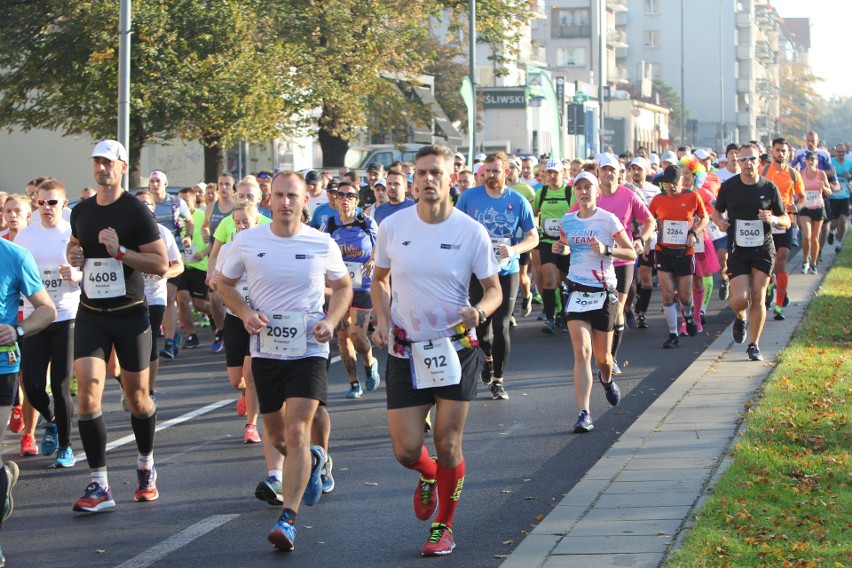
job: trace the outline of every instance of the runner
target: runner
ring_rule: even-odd
[[[664,191],[650,202],[649,209],[657,221],[658,237],[655,249],[655,265],[658,275],[666,321],[669,333],[668,338],[663,345],[666,350],[679,346],[677,305],[675,299],[676,292],[680,302],[682,315],[685,320],[688,336],[697,335],[697,325],[694,318],[692,291],[693,275],[695,271],[694,246],[698,239],[696,231],[702,231],[708,223],[708,218],[703,202],[695,192],[684,192],[681,168],[672,165],[667,167],[658,181]],[[644,254],[649,253],[649,245],[645,246]],[[700,221],[694,223],[696,216]]]
[[[802,235],[802,255],[803,259],[802,274],[818,274],[818,260],[820,249],[819,235],[826,216],[824,195],[830,196],[832,192],[825,172],[817,169],[817,158],[815,153],[806,153],[806,168],[802,173],[805,195],[805,205],[799,212],[799,222]]]
[[[375,391],[379,385],[378,361],[374,358],[367,331],[372,311],[372,305],[369,292],[373,267],[372,251],[376,238],[377,224],[374,219],[356,211],[359,190],[347,182],[343,182],[337,187],[338,213],[330,218],[325,229],[338,245],[352,281],[353,297],[350,309],[341,319],[337,327],[338,345],[342,362],[350,383],[346,398],[358,399],[364,394],[358,377],[356,355],[360,356],[364,364],[365,386],[367,391]],[[384,188],[384,180],[377,180],[373,191],[380,187]]]
[[[590,400],[592,385],[591,358],[593,354],[599,370],[597,376],[605,390],[607,401],[614,407],[620,402],[620,391],[612,378],[613,359],[611,353],[611,344],[620,306],[616,293],[617,279],[612,257],[625,261],[636,260],[636,245],[617,216],[597,206],[599,181],[590,173],[582,172],[574,179],[573,192],[578,209],[563,216],[560,240],[552,245],[553,254],[573,255],[568,277],[569,294],[565,310],[574,353],[574,383],[579,413],[574,428],[575,433],[589,432],[594,428],[590,412]]]
[[[537,248],[532,251],[533,271],[534,280],[543,300],[544,310],[543,315],[545,322],[543,332],[552,336],[555,332],[555,316],[560,287],[567,274],[570,263],[569,257],[553,254],[552,245],[559,237],[561,217],[568,212],[573,202],[567,186],[563,181],[563,167],[561,162],[553,160],[546,163],[546,183],[536,195],[532,210],[539,222],[540,242]]]
[[[649,254],[644,254],[644,249],[637,251],[638,255],[636,263],[635,293],[631,287],[626,304],[628,310],[625,316],[629,327],[631,323],[631,314],[635,314],[637,329],[648,329],[646,314],[648,309],[653,289],[654,248],[656,247],[657,232],[653,230],[646,240],[650,241]],[[652,167],[646,159],[640,156],[633,160],[630,167],[631,181],[625,185],[636,193],[647,207],[654,197],[660,193],[660,187],[648,181],[648,177],[652,172]],[[630,306],[634,306],[632,295],[636,295],[635,308],[633,312],[629,311]]]
[[[39,184],[37,204],[40,209],[39,224],[30,226],[20,231],[16,242],[32,254],[47,292],[57,309],[57,318],[44,330],[26,335],[23,341],[27,355],[21,363],[21,375],[27,398],[35,409],[45,418],[45,430],[40,449],[43,455],[50,456],[59,450],[53,466],[60,468],[72,467],[76,462],[70,442],[71,422],[73,414],[73,404],[70,391],[73,347],[73,331],[79,302],[82,273],[69,265],[66,256],[66,249],[71,233],[71,225],[62,219],[62,212],[67,203],[65,186],[57,180],[49,178]],[[23,313],[26,320],[34,311],[34,306],[25,300]],[[48,370],[53,401],[46,390]]]
[[[523,195],[505,186],[509,160],[504,153],[499,151],[486,157],[483,165],[486,181],[485,185],[471,188],[460,197],[457,207],[485,227],[491,240],[493,253],[500,268],[499,281],[502,293],[502,301],[492,315],[475,329],[484,357],[481,373],[482,382],[488,384],[493,400],[505,400],[509,398],[504,387],[504,375],[510,352],[510,318],[513,312],[519,283],[519,254],[532,250],[538,245],[538,235],[529,202]],[[470,278],[470,301],[474,306],[483,298],[483,290],[477,278]],[[519,241],[516,234],[520,229],[524,238]]]
[[[351,283],[339,249],[331,238],[303,224],[302,215],[308,199],[304,180],[293,172],[280,172],[273,178],[270,202],[274,220],[272,224],[241,233],[234,241],[234,248],[223,266],[219,289],[228,307],[239,316],[251,338],[252,369],[264,424],[264,434],[286,459],[283,468],[283,512],[267,538],[276,548],[293,551],[296,532],[295,522],[300,501],[310,506],[316,503],[322,492],[321,471],[326,461],[326,452],[319,446],[311,446],[310,429],[319,405],[326,403],[328,348],[334,329],[352,301]],[[245,272],[249,288],[249,303],[235,287]],[[326,315],[322,310],[327,284],[332,290]]]
[[[231,212],[235,203],[235,177],[227,171],[218,176],[217,186],[217,200],[207,207],[205,211],[205,224],[208,234],[208,244],[202,254],[208,258],[206,282],[208,285],[215,263],[215,258],[211,267],[212,250],[215,243],[213,236],[222,220],[226,218]],[[211,318],[215,327],[214,332],[214,339],[210,347],[210,352],[221,352],[224,346],[223,341],[224,307],[218,292],[210,291],[209,296]]]
[[[160,276],[143,273],[145,298],[148,309],[152,338],[152,346],[149,363],[148,393],[156,403],[155,388],[159,365],[159,359],[154,338],[156,338],[164,318],[164,314],[168,311],[167,298],[167,280],[172,279],[177,279],[184,271],[182,256],[171,230],[165,226],[157,223],[158,231],[165,244],[169,266],[164,275]],[[156,197],[152,192],[143,190],[135,193],[136,197],[156,216]],[[126,398],[122,395],[122,404],[126,405]],[[129,411],[129,405],[124,409]]]
[[[716,201],[712,219],[720,228],[727,231],[730,248],[728,263],[728,275],[731,280],[731,307],[736,314],[732,332],[735,343],[742,343],[745,339],[747,330],[749,342],[747,352],[749,359],[755,361],[763,360],[758,344],[766,316],[764,299],[775,257],[775,248],[770,232],[772,227],[783,229],[789,228],[790,222],[780,193],[775,185],[758,174],[759,149],[751,143],[740,147],[739,158],[742,170],[740,177],[734,177],[723,183]],[[728,221],[722,217],[727,211]]]
[[[197,348],[200,344],[196,331],[192,308],[206,317],[210,315],[210,305],[208,301],[208,288],[205,282],[207,269],[207,258],[202,252],[207,248],[203,237],[204,211],[196,207],[193,195],[192,188],[184,188],[179,192],[179,196],[186,201],[193,219],[193,233],[185,232],[185,237],[189,237],[190,241],[184,252],[184,260],[185,270],[177,279],[177,301],[180,319],[187,334],[183,347],[187,349]]]
[[[385,220],[379,231],[371,293],[377,322],[372,338],[378,348],[388,347],[389,354],[386,373],[388,418],[394,454],[400,464],[419,473],[414,499],[414,511],[418,519],[429,520],[437,508],[438,514],[430,529],[430,536],[420,552],[425,556],[450,554],[455,546],[453,535],[453,518],[465,479],[465,463],[462,451],[462,436],[470,402],[476,395],[476,371],[475,326],[482,324],[502,301],[497,266],[486,229],[453,207],[449,196],[454,154],[447,148],[435,145],[422,147],[416,155],[415,186],[420,198],[416,206],[400,212]],[[433,403],[437,406],[433,434],[438,459],[431,458],[424,442],[424,421]],[[482,300],[478,305],[470,306],[468,288],[473,273],[479,278],[484,291]],[[393,281],[393,302],[391,306],[391,277]]]
[[[128,169],[126,149],[115,140],[103,140],[96,145],[92,154],[93,173],[97,184],[98,196],[79,203],[73,210],[71,220],[72,232],[67,255],[70,265],[83,268],[83,285],[74,336],[75,372],[78,382],[78,422],[81,439],[91,473],[91,482],[73,506],[74,511],[96,513],[115,507],[106,467],[106,428],[101,408],[106,372],[106,360],[114,346],[121,368],[121,384],[131,408],[131,424],[138,448],[136,501],[150,501],[159,498],[153,452],[157,408],[148,391],[148,365],[152,339],[149,318],[144,302],[143,273],[164,275],[168,267],[166,249],[150,210],[121,187],[121,179]]]
[[[370,209],[373,213],[373,217],[379,225],[389,216],[396,212],[414,205],[414,201],[405,196],[405,192],[407,185],[406,175],[396,170],[391,170],[384,181],[387,185],[387,202],[377,207]]]
[[[852,183],[852,159],[846,156],[846,147],[839,143],[835,150],[835,156],[832,160],[832,165],[835,169],[837,182],[834,187],[827,203],[830,208],[830,227],[827,233],[827,244],[835,246],[835,252],[839,252],[846,233],[850,206],[850,183]]]
[[[9,420],[14,399],[20,365],[20,344],[27,336],[38,333],[48,327],[56,316],[56,309],[40,277],[38,268],[31,254],[26,249],[0,237],[0,264],[4,267],[0,274],[0,424],[5,425]],[[0,517],[0,526],[7,521],[14,509],[12,490],[19,477],[19,469],[15,462],[4,463],[0,455],[0,497],[3,507]],[[23,295],[33,307],[32,314],[18,322],[19,298]],[[2,444],[6,429],[2,427],[0,431],[0,444]],[[5,558],[0,548],[0,565],[5,565]]]

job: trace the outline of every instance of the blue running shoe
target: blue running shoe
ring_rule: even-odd
[[[294,544],[296,532],[296,528],[289,516],[286,512],[283,512],[270,533],[267,538],[272,543],[275,548],[286,551],[290,551],[294,550]]]
[[[326,454],[322,447],[318,446],[312,446],[311,451],[313,462],[310,476],[301,501],[307,506],[311,506],[317,503],[322,494],[321,472],[326,460]]]
[[[583,410],[578,414],[578,419],[574,427],[574,433],[585,433],[589,432],[594,429],[590,414],[589,414],[588,410]]]
[[[115,508],[115,504],[113,497],[109,488],[104,488],[97,483],[91,482],[87,487],[82,497],[74,502],[73,511],[80,512],[96,513]]]
[[[40,448],[42,455],[47,456],[52,455],[58,449],[58,426],[54,423],[46,423],[43,438],[42,437]]]
[[[611,377],[610,382],[604,384],[600,371],[599,370],[597,375],[600,383],[604,386],[607,401],[613,406],[617,406],[620,402],[621,396],[620,390]]]
[[[326,454],[326,461],[322,468],[320,476],[322,487],[322,493],[326,494],[332,492],[335,486],[335,482],[332,475],[333,461],[330,454]]]
[[[71,446],[59,447],[56,459],[53,468],[68,468],[72,467],[77,463]]]
[[[214,336],[214,341],[211,343],[210,350],[211,353],[216,353],[220,352],[224,349],[224,345],[223,332],[217,331]]]
[[[380,377],[378,371],[378,363],[377,359],[373,358],[372,364],[368,367],[365,368],[366,374],[366,378],[365,385],[367,391],[372,391],[376,390],[379,386],[380,382]]]
[[[363,391],[359,382],[350,383],[350,388],[346,394],[346,398],[353,399],[357,399],[362,397]]]

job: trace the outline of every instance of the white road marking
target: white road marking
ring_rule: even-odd
[[[115,568],[147,568],[171,553],[185,546],[194,540],[223,525],[238,517],[237,513],[227,515],[217,515],[209,517],[172,536],[142,553],[120,564]]]

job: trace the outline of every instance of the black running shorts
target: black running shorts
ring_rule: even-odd
[[[94,312],[81,305],[77,313],[74,337],[74,358],[94,357],[107,361],[114,346],[121,369],[131,372],[139,372],[148,368],[150,359],[152,337],[147,307],[143,303],[125,310],[108,314]]]
[[[311,357],[289,360],[270,359],[253,357],[251,366],[258,397],[260,414],[265,414],[280,411],[286,401],[291,398],[302,398],[318,400],[322,406],[327,402],[327,357]]]

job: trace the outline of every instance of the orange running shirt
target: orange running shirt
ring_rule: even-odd
[[[706,209],[698,193],[691,191],[685,191],[675,196],[660,194],[654,197],[649,206],[649,210],[657,221],[658,231],[658,240],[655,250],[660,251],[664,245],[673,248],[682,248],[685,244],[688,233],[692,228],[694,216],[702,217],[707,214]],[[690,255],[695,252],[690,247],[685,254]]]

